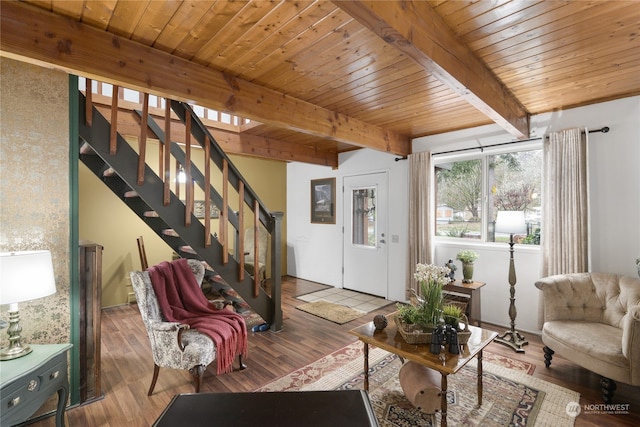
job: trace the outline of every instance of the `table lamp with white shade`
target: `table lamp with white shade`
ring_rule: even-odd
[[[515,291],[516,277],[514,261],[514,234],[526,234],[526,225],[523,211],[498,211],[495,226],[495,233],[507,233],[511,236],[509,242],[510,248],[509,279],[510,289],[510,299],[509,314],[511,322],[511,328],[500,336],[496,338],[496,342],[509,346],[517,352],[525,353],[523,347],[529,343],[515,328],[515,322],[517,314],[515,303]]]
[[[9,304],[9,326],[7,332],[9,336],[9,345],[0,349],[0,360],[10,360],[27,355],[32,351],[29,345],[21,342],[21,336],[22,328],[19,324],[19,316],[18,303],[32,300],[54,294],[56,291],[54,274],[51,253],[46,250],[6,252],[0,253],[0,305]]]

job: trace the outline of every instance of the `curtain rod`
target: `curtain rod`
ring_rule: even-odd
[[[588,131],[588,133],[595,133],[600,132],[605,133],[609,132],[610,128],[606,126],[600,129],[592,130]],[[548,136],[545,137],[548,138]]]
[[[447,154],[466,151],[474,150],[478,150],[478,149],[482,152],[484,148],[488,148],[501,146],[508,145],[516,143],[521,143],[539,140],[543,139],[540,137],[522,140],[519,140],[502,143],[495,144],[484,146],[476,147],[472,147],[454,150],[432,153],[432,156],[435,155]],[[595,133],[600,132],[605,133],[609,132],[610,128],[605,126],[600,129],[587,131],[590,133]],[[404,159],[396,158],[396,161]]]

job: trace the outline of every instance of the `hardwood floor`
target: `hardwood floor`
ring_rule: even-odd
[[[102,310],[102,388],[105,395],[104,399],[82,406],[69,409],[66,413],[67,426],[148,426],[153,423],[175,394],[194,392],[189,372],[162,369],[153,395],[147,398],[153,367],[147,336],[135,304]],[[304,302],[294,297],[327,287],[316,283],[287,277],[283,281],[283,309],[285,317],[283,331],[249,332],[249,346],[248,369],[215,377],[210,367],[205,374],[201,392],[239,392],[252,391],[263,385],[309,363],[354,341],[355,337],[346,332],[350,329],[372,319],[375,314],[387,314],[395,310],[395,305],[390,305],[344,325],[338,325],[295,309]],[[519,359],[536,365],[534,376],[581,393],[580,405],[583,411],[576,420],[576,426],[640,426],[640,388],[619,383],[613,403],[628,404],[629,414],[610,415],[584,412],[585,405],[601,403],[599,377],[559,357],[554,358],[550,369],[545,368],[541,341],[537,336],[526,335],[529,342],[525,354],[516,354],[509,348],[496,343],[490,344],[487,351]],[[41,427],[55,426],[53,416],[32,424]],[[504,328],[494,328],[500,333]],[[495,329],[485,324],[486,328]]]

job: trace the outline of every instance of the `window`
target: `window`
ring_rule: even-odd
[[[377,232],[376,228],[377,224],[375,212],[376,198],[376,187],[371,187],[352,190],[352,220],[353,224],[352,235],[352,244],[372,247],[376,247],[376,240]]]
[[[436,192],[436,236],[470,239],[489,242],[507,242],[510,236],[495,233],[495,221],[498,211],[523,211],[526,223],[526,233],[514,237],[518,243],[538,245],[540,241],[541,219],[540,199],[542,167],[542,149],[531,149],[521,151],[474,155],[473,157],[440,159],[434,157]]]

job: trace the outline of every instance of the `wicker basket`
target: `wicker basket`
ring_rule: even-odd
[[[397,314],[394,318],[398,331],[406,342],[409,344],[431,344],[432,332],[425,332],[419,329],[414,329],[415,325],[406,325]],[[459,344],[466,344],[471,336],[471,333],[465,325],[465,330],[458,331],[458,340]],[[465,324],[468,325],[468,321],[465,315],[463,319]]]

